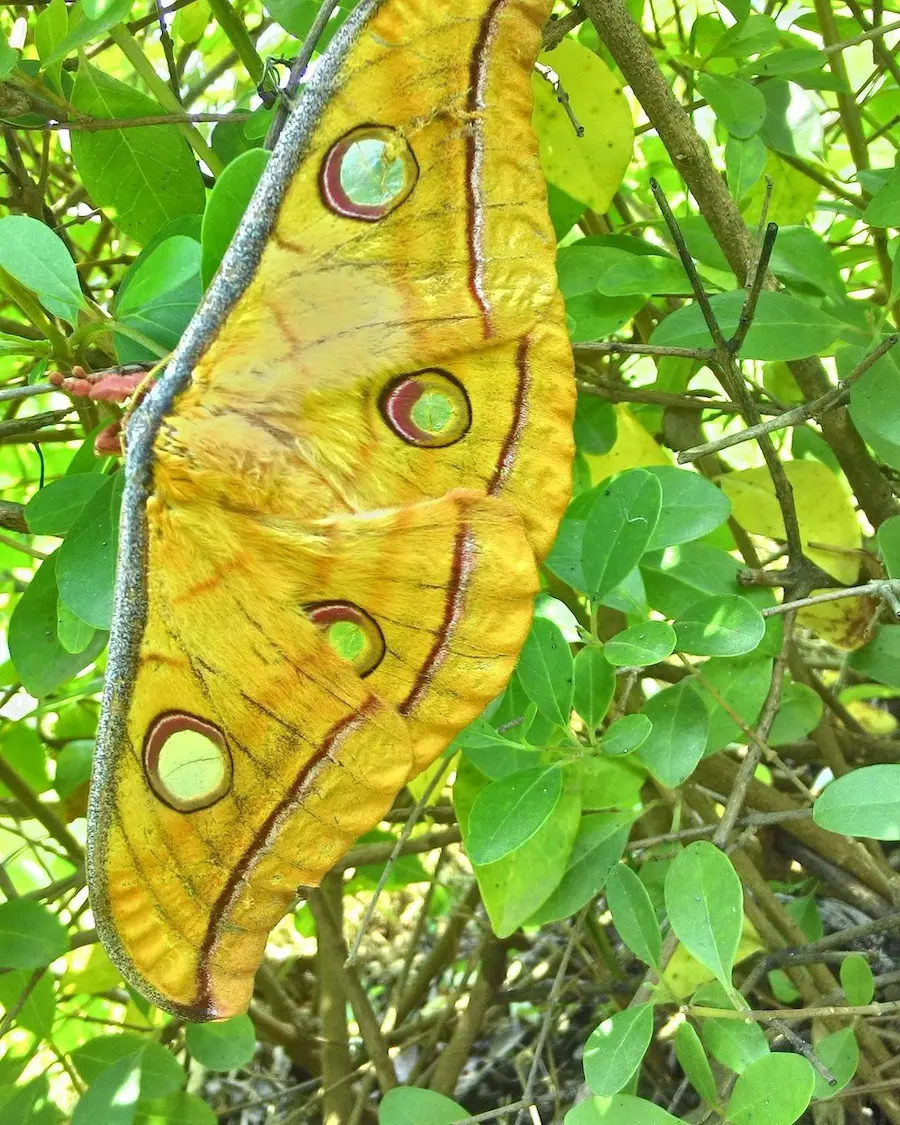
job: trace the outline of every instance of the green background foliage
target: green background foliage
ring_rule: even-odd
[[[0,727],[0,1111],[4,1123],[139,1125],[248,1120],[440,1125],[477,1113],[579,1125],[658,1125],[711,1112],[732,1125],[789,1125],[831,1100],[848,1119],[899,1122],[894,1001],[900,824],[900,513],[900,348],[891,349],[899,319],[898,12],[892,3],[756,0],[584,0],[547,26],[542,61],[564,84],[581,138],[549,83],[535,75],[535,114],[579,389],[572,499],[544,569],[534,625],[507,691],[455,740],[421,817],[385,868],[429,775],[404,790],[391,813],[275,931],[248,1015],[195,1027],[158,1011],[126,987],[97,942],[84,883],[84,813],[111,615],[122,478],[119,457],[95,454],[95,439],[121,408],[60,392],[49,375],[157,362],[173,349],[214,274],[265,164],[280,62],[294,56],[320,10],[319,0],[181,0],[159,10],[125,0],[56,0],[0,10],[0,123],[5,141],[0,242],[0,604],[6,624]],[[323,50],[353,4],[341,0],[318,42]],[[345,967],[341,933],[362,938],[357,958]],[[363,917],[382,874],[387,884],[372,921]]]

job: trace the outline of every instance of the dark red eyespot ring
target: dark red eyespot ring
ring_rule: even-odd
[[[371,674],[383,659],[386,649],[384,638],[380,628],[375,620],[353,603],[340,601],[312,603],[303,607],[311,622],[324,631],[329,644],[338,656],[352,664],[361,678]]]
[[[320,190],[324,203],[334,212],[345,217],[372,222],[380,220],[402,204],[412,191],[419,174],[418,164],[408,142],[397,129],[378,125],[367,125],[352,130],[334,144],[325,157],[320,172]]]
[[[465,390],[461,383],[447,371],[437,368],[429,368],[396,377],[387,384],[379,396],[379,409],[385,421],[392,431],[408,444],[429,448],[438,448],[454,444],[468,432],[472,421],[471,407]]]
[[[168,806],[178,811],[189,812],[210,807],[223,797],[231,788],[233,772],[232,758],[223,732],[213,724],[185,712],[167,712],[158,717],[146,736],[143,757],[146,775],[153,791]]]

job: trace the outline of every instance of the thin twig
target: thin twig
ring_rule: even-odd
[[[762,434],[801,424],[810,419],[821,415],[846,401],[851,386],[894,346],[900,337],[892,335],[887,337],[847,376],[821,397],[733,434],[681,451],[677,455],[677,461],[681,464],[692,462],[711,454],[757,438]]]
[[[287,82],[282,96],[277,103],[271,124],[265,140],[265,147],[269,149],[273,148],[288,116],[301,81],[318,42],[338,3],[338,0],[324,0],[297,55],[293,60]]]
[[[193,124],[198,123],[245,122],[250,116],[249,112],[235,111],[228,113],[216,113],[212,112],[159,114],[128,118],[69,120],[50,122],[37,125],[15,124],[10,127],[23,131],[34,132],[74,131],[95,132],[113,129],[125,129],[163,125]]]
[[[815,605],[841,600],[849,597],[870,596],[881,598],[887,602],[895,616],[900,617],[900,603],[895,604],[900,596],[900,579],[876,579],[865,584],[849,587],[845,587],[782,603],[778,605],[764,608],[761,612],[764,617],[770,617]]]
[[[346,968],[355,964],[361,943],[373,916],[381,893],[389,878],[395,861],[400,854],[414,827],[435,790],[442,783],[452,763],[452,757],[447,757],[436,772],[410,814],[396,842],[369,903],[346,962]]]

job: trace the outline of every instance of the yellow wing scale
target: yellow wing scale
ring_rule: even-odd
[[[296,171],[259,189],[282,200],[251,208],[247,224],[268,216],[256,267],[233,301],[221,299],[242,263],[228,256],[197,321],[136,424],[122,541],[141,547],[139,582],[123,559],[98,761],[93,783],[89,851],[92,903],[102,939],[128,980],[160,1005],[191,1019],[222,1018],[246,1009],[269,930],[288,908],[297,888],[316,884],[357,836],[379,820],[407,779],[427,766],[506,684],[530,623],[539,561],[549,547],[570,491],[572,362],[554,270],[555,248],[530,120],[529,74],[550,0],[364,0],[302,104],[281,142],[302,150]],[[218,732],[231,786],[191,812],[167,803],[162,783],[149,784],[161,719]],[[408,178],[386,205],[360,203],[340,176],[361,126]],[[360,671],[333,650],[312,609],[324,604],[369,623],[380,641],[375,662]],[[406,409],[421,394],[443,385],[461,388],[466,421],[430,445]],[[412,396],[395,410],[384,406],[399,378]]]

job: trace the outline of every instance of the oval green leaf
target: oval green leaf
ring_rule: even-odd
[[[652,721],[652,732],[637,752],[640,759],[660,782],[670,788],[680,785],[691,775],[704,753],[709,733],[709,714],[702,698],[691,681],[683,681],[652,696],[643,706],[642,713]]]
[[[18,898],[0,904],[0,966],[13,969],[35,969],[45,966],[68,951],[69,943],[66,928],[46,906],[30,899]]]
[[[613,756],[620,756],[629,754],[638,749],[650,736],[652,728],[652,722],[646,715],[638,713],[624,716],[612,722],[600,741],[601,750],[606,754]]]
[[[583,1059],[585,1078],[593,1093],[599,1096],[610,1096],[621,1090],[629,1081],[640,1065],[652,1039],[654,1022],[652,1003],[645,1003],[616,1013],[597,1027],[588,1038]]]
[[[553,622],[544,617],[536,617],[527,638],[517,665],[517,674],[522,687],[529,699],[535,704],[542,715],[559,726],[567,727],[570,719],[573,696],[573,659],[571,651],[560,630]]]
[[[612,637],[605,643],[603,653],[610,664],[622,667],[634,667],[650,665],[663,660],[674,651],[676,640],[675,630],[667,622],[656,620],[643,622],[626,629]]]
[[[658,967],[661,953],[661,933],[655,910],[645,886],[637,874],[625,864],[617,864],[609,873],[606,884],[606,898],[617,932],[628,947],[639,959],[654,967]]]
[[[793,1125],[803,1114],[810,1102],[814,1086],[814,1071],[809,1062],[798,1054],[773,1053],[764,1056],[751,1063],[738,1078],[727,1106],[725,1116],[730,1125],[758,1125],[761,1121],[768,1125]]]
[[[728,857],[710,842],[698,841],[685,848],[671,864],[665,879],[665,903],[672,929],[691,955],[714,974],[726,989],[731,989],[731,975],[743,925],[743,893],[740,881]]]
[[[187,1048],[193,1057],[209,1070],[222,1072],[234,1070],[249,1063],[254,1055],[256,1047],[256,1035],[253,1023],[248,1015],[239,1015],[224,1021],[211,1023],[188,1023],[185,1030]]]
[[[518,849],[536,834],[553,813],[563,793],[563,776],[561,767],[554,765],[546,768],[534,768],[509,775],[493,782],[479,793],[472,807],[466,839],[467,850],[473,863],[484,865],[494,863]]]
[[[690,607],[673,622],[678,650],[697,655],[727,657],[743,655],[756,649],[765,634],[765,620],[759,610],[747,599],[740,595],[717,595],[699,601]]]
[[[594,645],[588,645],[577,653],[574,660],[574,708],[591,730],[596,730],[607,713],[615,691],[615,672],[606,658],[602,649]]]
[[[586,519],[581,549],[582,568],[589,596],[595,601],[621,583],[640,560],[656,528],[661,508],[662,494],[658,479],[646,470],[634,469],[623,473],[607,484],[596,498]]]
[[[832,781],[818,798],[813,807],[813,818],[819,826],[835,833],[885,840],[900,840],[900,764],[884,764],[859,768]]]

